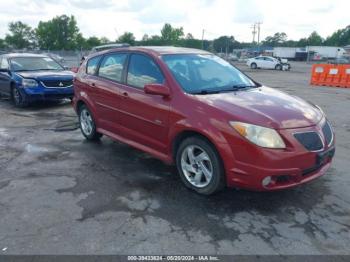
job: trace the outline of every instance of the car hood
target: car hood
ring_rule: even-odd
[[[230,115],[232,121],[240,121],[277,129],[298,128],[316,125],[323,117],[323,113],[317,107],[302,99],[274,89],[265,87],[251,89],[234,92],[208,95],[197,95],[196,97],[206,103]]]
[[[74,73],[70,71],[54,71],[56,70],[51,71],[47,70],[49,71],[32,71],[20,72],[16,72],[16,73],[24,78],[30,78],[38,80],[45,80],[64,79],[73,79],[74,75]]]

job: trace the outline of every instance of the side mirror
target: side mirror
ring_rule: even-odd
[[[146,94],[155,95],[159,95],[165,97],[171,96],[170,95],[170,89],[166,86],[162,84],[146,84],[144,87],[144,91]]]

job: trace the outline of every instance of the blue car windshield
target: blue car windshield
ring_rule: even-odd
[[[12,71],[29,71],[48,70],[63,70],[64,68],[58,63],[49,57],[14,57],[10,59],[10,67]]]
[[[201,54],[171,54],[167,55],[163,55],[162,59],[167,65],[175,79],[185,92],[193,94],[199,94],[212,93],[224,91],[231,91],[251,87],[256,87],[255,83],[229,63],[222,59],[214,55],[208,54],[203,55]]]

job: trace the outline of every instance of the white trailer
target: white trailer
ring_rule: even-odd
[[[343,56],[346,52],[344,48],[340,47],[328,46],[307,46],[306,49],[307,52],[313,52],[319,55],[323,58],[335,58]]]
[[[294,59],[296,55],[297,49],[298,48],[290,47],[275,47],[273,50],[273,56],[276,57],[291,59]]]

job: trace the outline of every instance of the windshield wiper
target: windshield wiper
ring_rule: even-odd
[[[231,87],[235,90],[241,89],[254,88],[258,86],[255,85],[234,85]]]
[[[221,92],[218,90],[213,90],[203,89],[205,90],[201,90],[197,92],[193,92],[190,94],[197,94],[201,95],[212,94],[216,94]]]

